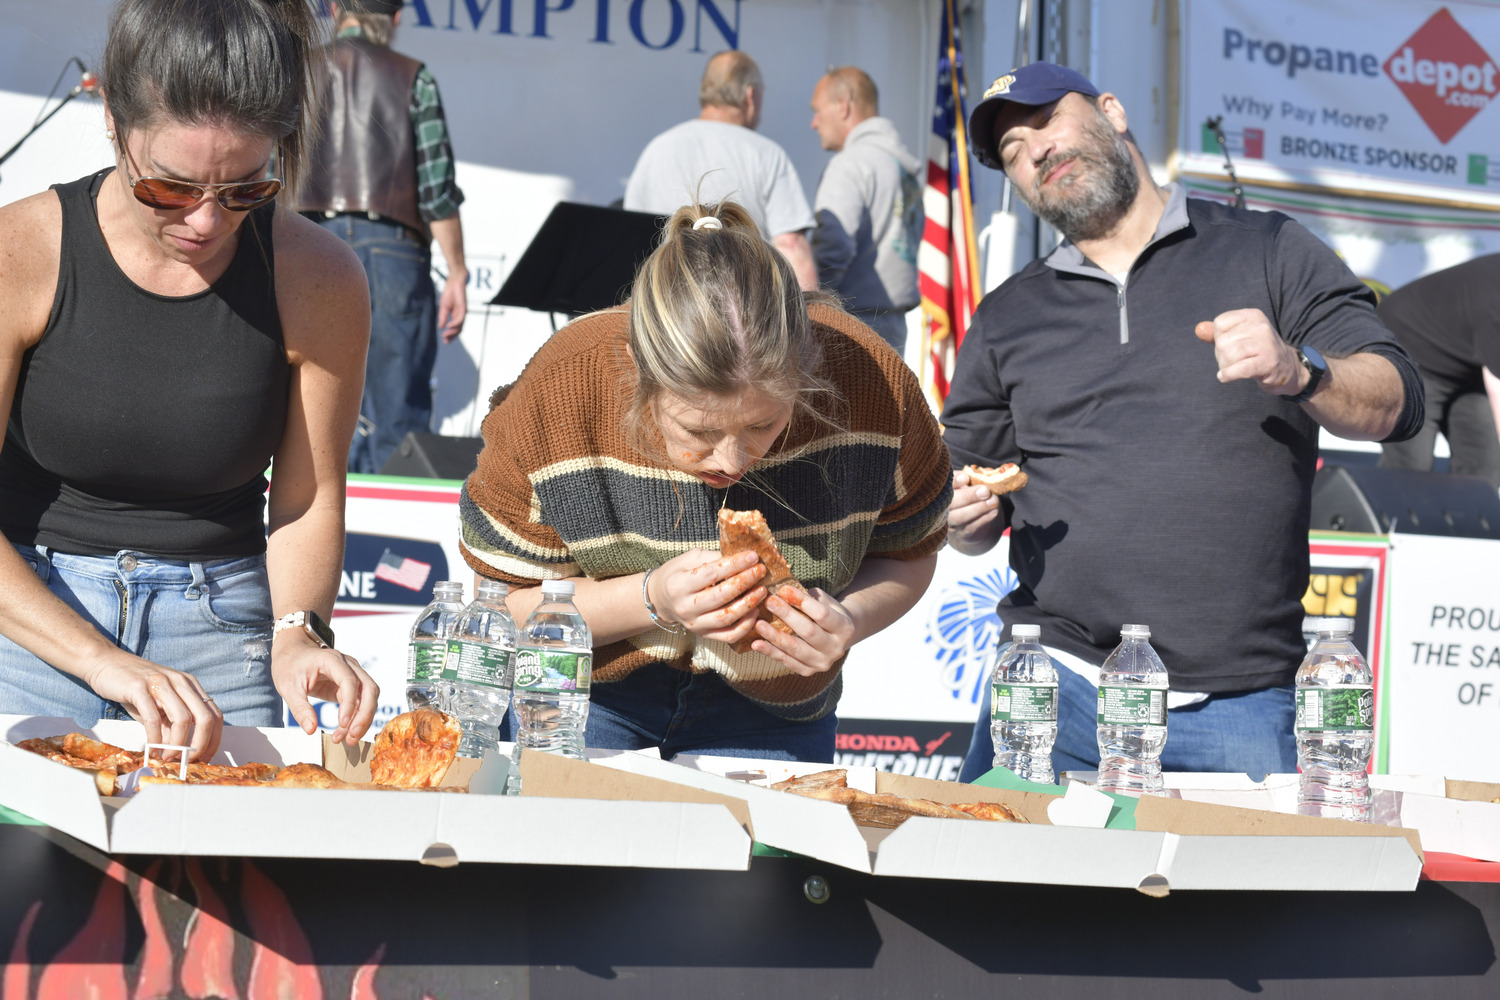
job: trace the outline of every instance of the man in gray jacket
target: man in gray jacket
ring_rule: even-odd
[[[899,352],[903,352],[906,338],[905,314],[919,303],[916,260],[922,225],[920,161],[903,146],[892,121],[878,116],[878,94],[874,83],[864,71],[851,66],[833,69],[817,83],[812,98],[812,128],[818,132],[823,149],[835,152],[820,181],[814,205],[817,222],[812,248],[821,284],[840,294],[850,311],[879,334]]]

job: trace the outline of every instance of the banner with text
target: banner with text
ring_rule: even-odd
[[[1388,704],[1391,731],[1403,737],[1390,741],[1389,772],[1439,774],[1455,779],[1500,782],[1500,574],[1500,541],[1401,535],[1392,540]]]
[[[1223,177],[1224,156],[1211,122],[1217,118],[1241,179],[1300,184],[1390,196],[1500,207],[1500,133],[1489,107],[1500,91],[1500,69],[1490,53],[1500,53],[1500,8],[1484,3],[1391,0],[1183,0],[1179,148],[1183,172]]]

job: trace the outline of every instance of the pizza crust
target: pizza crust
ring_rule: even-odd
[[[43,756],[54,762],[93,774],[100,795],[116,795],[119,775],[145,769],[139,777],[140,784],[170,784],[372,790],[437,789],[456,757],[463,731],[456,719],[429,707],[395,717],[377,736],[370,760],[372,783],[346,782],[319,764],[301,763],[281,767],[260,763],[229,765],[189,762],[186,767],[186,778],[181,763],[152,760],[148,765],[144,755],[95,740],[80,733],[17,741],[16,747]],[[465,791],[456,787],[441,791]]]

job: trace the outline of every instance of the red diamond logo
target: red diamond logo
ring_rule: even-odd
[[[1500,89],[1500,71],[1485,51],[1445,8],[1441,8],[1387,59],[1383,68],[1440,141],[1445,144],[1494,99]]]

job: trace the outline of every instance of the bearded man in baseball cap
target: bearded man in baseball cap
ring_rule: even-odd
[[[942,419],[953,466],[1019,463],[1030,478],[1027,488],[997,498],[956,471],[948,541],[966,555],[986,553],[1010,527],[1009,559],[1019,583],[996,610],[1004,625],[1036,624],[1059,673],[1059,736],[1051,760],[1058,771],[1098,769],[1099,667],[1119,639],[1121,623],[1145,623],[1170,675],[1170,690],[1156,723],[1169,726],[1161,763],[1165,770],[1282,773],[1295,769],[1293,675],[1304,654],[1302,597],[1308,587],[1308,509],[1320,426],[1352,440],[1404,440],[1423,424],[1422,386],[1416,368],[1375,317],[1373,296],[1328,247],[1287,216],[1188,198],[1180,184],[1158,185],[1131,134],[1122,101],[1065,66],[1037,62],[1005,73],[986,90],[969,118],[973,151],[983,165],[1003,170],[1024,202],[1066,239],[984,298],[964,341]],[[962,777],[970,781],[993,765],[988,685]],[[1155,784],[1147,766],[1121,778],[1137,790]]]

